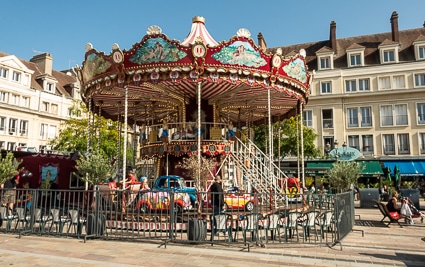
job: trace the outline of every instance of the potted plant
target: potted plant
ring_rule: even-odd
[[[99,153],[95,153],[90,155],[85,155],[76,160],[76,168],[82,176],[82,180],[92,186],[95,186],[102,182],[106,182],[109,177],[111,177],[115,170],[114,166],[108,158],[103,155]]]

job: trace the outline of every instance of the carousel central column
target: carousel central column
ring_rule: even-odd
[[[127,169],[126,163],[127,143],[127,131],[128,117],[127,119],[128,113],[128,88],[129,87],[125,86],[125,101],[124,120],[124,134],[123,143],[124,141],[123,148],[123,165],[122,174],[122,181],[123,189],[125,188],[126,172],[126,167]]]
[[[199,135],[197,137],[198,153],[197,157],[198,161],[198,175],[197,188],[200,188],[201,185],[200,184],[201,179],[200,174],[201,154],[201,99],[202,85],[200,81],[199,83],[198,81],[197,86],[198,92],[197,90],[198,113],[197,118],[198,122],[197,124],[198,130],[197,134]]]

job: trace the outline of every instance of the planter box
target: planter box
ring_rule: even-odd
[[[377,188],[362,188],[364,189],[359,189],[360,197],[360,208],[374,208],[376,207],[376,203],[373,202],[373,200],[378,200],[379,202],[380,198],[379,189]]]

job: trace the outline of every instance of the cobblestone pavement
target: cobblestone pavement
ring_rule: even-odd
[[[344,238],[341,242],[332,247],[325,246],[298,244],[276,244],[270,243],[265,247],[252,246],[248,252],[247,247],[242,246],[198,245],[169,243],[165,246],[155,243],[128,242],[89,240],[85,243],[82,239],[64,238],[32,235],[19,238],[15,235],[0,233],[0,266],[93,266],[241,266],[256,266],[262,265],[273,266],[420,266],[425,266],[425,243],[421,239],[425,234],[425,224],[416,219],[414,225],[403,225],[402,229],[396,224],[391,224],[387,226],[381,222],[382,216],[378,209],[364,209],[356,208],[356,223],[353,231]]]

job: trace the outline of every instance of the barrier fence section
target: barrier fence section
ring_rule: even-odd
[[[291,202],[286,206],[275,208],[267,206],[262,195],[240,192],[224,193],[224,204],[216,209],[214,193],[208,192],[199,192],[194,195],[167,190],[161,191],[140,191],[138,187],[127,190],[116,189],[112,190],[100,186],[92,190],[56,190],[34,189],[16,189],[16,199],[12,210],[2,206],[0,213],[0,232],[22,235],[35,234],[82,238],[86,240],[91,238],[125,240],[131,241],[156,240],[165,244],[169,242],[192,243],[202,243],[214,245],[236,245],[249,246],[253,244],[262,245],[269,243],[283,244],[292,243],[337,244],[352,230],[354,223],[354,201],[352,192],[332,195],[322,194],[304,194],[302,202]],[[6,192],[1,188],[2,200]]]

